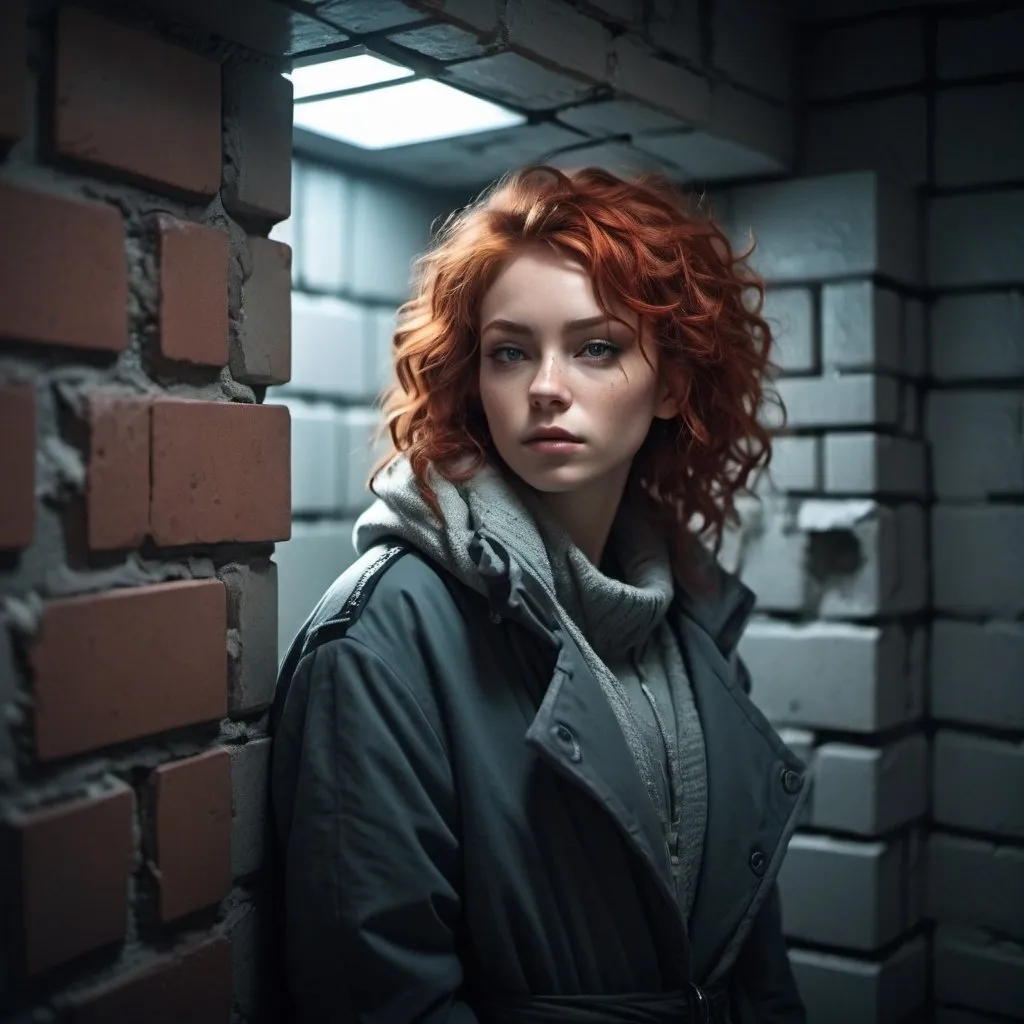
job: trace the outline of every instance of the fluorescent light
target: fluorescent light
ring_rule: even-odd
[[[360,54],[298,67],[283,76],[292,80],[294,88],[294,100],[303,98],[373,85],[411,76],[413,70],[367,54]]]
[[[525,117],[489,101],[483,100],[434,80],[423,79],[346,96],[298,104],[294,109],[294,126],[365,149],[376,150],[514,126],[525,122]]]

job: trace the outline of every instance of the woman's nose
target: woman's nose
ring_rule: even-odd
[[[571,394],[567,386],[565,370],[556,358],[542,360],[530,386],[530,398],[532,402],[539,405],[553,403],[559,403],[563,405],[571,405]]]

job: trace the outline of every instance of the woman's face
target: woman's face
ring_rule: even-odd
[[[529,250],[508,261],[486,294],[481,304],[479,392],[493,443],[506,464],[527,484],[542,493],[588,492],[588,498],[619,501],[633,458],[647,436],[653,417],[672,418],[677,410],[659,379],[656,349],[648,345],[649,365],[641,351],[637,316],[622,309],[614,312],[628,322],[609,321],[598,306],[588,272],[573,260],[546,250]],[[543,440],[548,431],[564,431],[568,438]]]

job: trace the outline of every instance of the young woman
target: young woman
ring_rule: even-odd
[[[718,566],[700,540],[716,543],[750,474],[769,460],[769,438],[758,418],[772,336],[758,311],[763,290],[717,226],[656,178],[625,181],[595,168],[568,175],[543,166],[513,175],[450,222],[421,264],[415,295],[403,308],[394,340],[397,379],[383,403],[396,452],[372,481],[378,499],[354,528],[359,561],[320,602],[283,664],[273,719],[272,800],[279,855],[287,982],[296,1021],[347,1022],[800,1022],[805,1019],[785,950],[775,878],[805,795],[803,768],[752,703],[736,647],[754,598]]]

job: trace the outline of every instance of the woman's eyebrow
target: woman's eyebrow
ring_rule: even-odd
[[[522,335],[532,335],[532,330],[528,326],[500,318],[497,318],[489,322],[483,329],[482,334],[493,328],[500,328],[507,332]],[[564,329],[570,331],[607,325],[612,322],[607,316],[601,314],[596,316],[569,321],[564,324]]]

